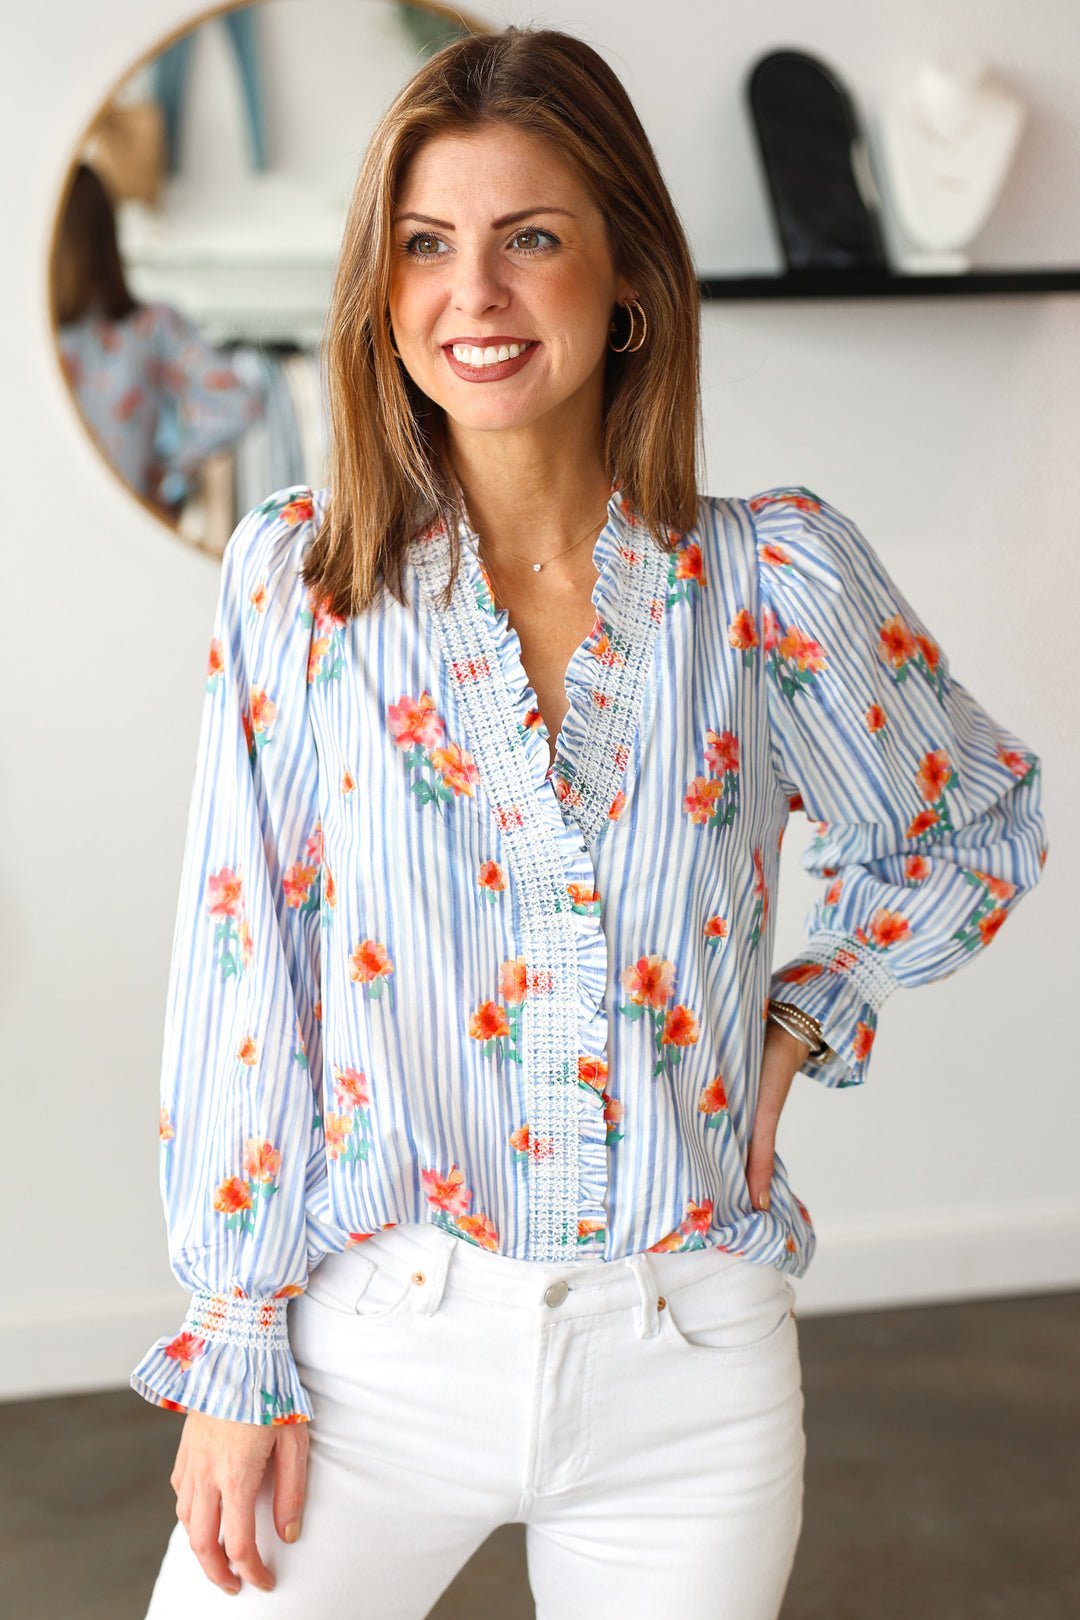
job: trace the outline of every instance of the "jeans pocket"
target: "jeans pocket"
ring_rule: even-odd
[[[396,1316],[408,1300],[412,1278],[398,1257],[394,1260],[356,1250],[348,1250],[326,1257],[311,1273],[305,1293],[297,1304],[307,1302],[321,1309],[346,1318],[379,1321]]]
[[[786,1278],[772,1267],[747,1263],[738,1269],[676,1291],[666,1300],[663,1325],[681,1347],[730,1363],[751,1362],[787,1348],[796,1331],[794,1316],[794,1291]]]

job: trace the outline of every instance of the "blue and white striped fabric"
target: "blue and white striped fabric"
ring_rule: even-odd
[[[395,1222],[430,1222],[479,1247],[545,1263],[716,1245],[801,1275],[813,1252],[812,1226],[777,1160],[768,1213],[752,1210],[744,1175],[769,994],[819,1019],[832,1054],[804,1070],[830,1086],[862,1081],[887,994],[949,974],[986,945],[1045,859],[1036,759],[974,704],[851,522],[803,489],[773,490],[750,500],[707,500],[673,557],[659,551],[615,491],[594,552],[596,623],[567,668],[569,707],[554,757],[505,612],[495,608],[473,535],[463,526],[462,569],[446,606],[450,537],[436,528],[409,548],[407,606],[389,597],[347,624],[308,599],[297,572],[326,500],[299,488],[274,497],[242,522],[226,551],[171,973],[162,1097],[163,1182],[174,1270],[195,1297],[181,1333],[154,1346],[132,1377],[148,1399],[253,1422],[293,1422],[310,1412],[288,1351],[284,1309],[320,1258]],[[800,958],[770,974],[778,847],[793,802],[817,824],[805,864],[824,881]]]

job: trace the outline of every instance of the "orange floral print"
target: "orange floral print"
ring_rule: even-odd
[[[617,1128],[624,1118],[624,1106],[621,1100],[605,1093],[604,1098],[604,1119],[606,1127],[606,1137],[605,1146],[610,1147],[622,1139],[623,1133]]]
[[[823,974],[825,970],[821,964],[815,963],[797,963],[778,971],[777,977],[784,982],[801,985]]]
[[[318,875],[318,867],[297,862],[287,868],[283,876],[283,889],[287,907],[294,909],[310,909],[307,904],[314,883]]]
[[[253,1183],[266,1184],[274,1181],[281,1166],[281,1153],[269,1141],[256,1138],[248,1138],[245,1142],[243,1161],[243,1169]]]
[[[207,890],[209,904],[207,908],[209,916],[223,918],[228,917],[239,918],[243,909],[242,884],[239,873],[229,868],[223,868],[216,874],[211,874],[208,879]]]
[[[295,526],[300,523],[311,521],[314,515],[314,508],[311,500],[300,498],[291,501],[280,509],[280,519],[289,526]]]
[[[982,945],[986,946],[992,941],[999,929],[1006,919],[1007,913],[1004,908],[996,908],[978,920],[978,927]]]
[[[472,1038],[482,1041],[488,1041],[506,1036],[510,1033],[505,1010],[496,1001],[485,1001],[470,1016],[468,1031]]]
[[[370,1098],[367,1078],[364,1072],[351,1067],[340,1067],[335,1064],[332,1071],[335,1083],[335,1096],[339,1103],[344,1103],[351,1107],[365,1109],[369,1107]]]
[[[216,1211],[231,1216],[252,1208],[251,1190],[247,1182],[235,1175],[224,1180],[217,1188],[213,1196],[213,1206]]]
[[[704,1200],[700,1203],[689,1202],[687,1212],[681,1225],[652,1247],[647,1252],[684,1252],[705,1247],[705,1237],[711,1224],[714,1204],[712,1200]]]
[[[252,1067],[256,1064],[258,1056],[257,1043],[251,1035],[245,1035],[238,1048],[236,1055],[239,1062],[248,1067]]]
[[[837,878],[831,884],[825,894],[823,904],[827,907],[831,907],[837,905],[841,896],[843,888],[843,879]]]
[[[686,1007],[680,1004],[674,1007],[667,1013],[661,1038],[664,1045],[686,1046],[696,1043],[699,1037],[699,1029],[695,1015]]]
[[[253,942],[244,906],[242,877],[239,869],[223,867],[216,873],[209,874],[207,880],[207,915],[216,921],[214,941],[221,946],[221,954],[218,960],[223,980],[234,977],[238,980],[253,960]]]
[[[205,1353],[206,1341],[188,1332],[181,1332],[165,1346],[164,1353],[166,1357],[177,1362],[182,1372],[190,1371],[195,1361]]]
[[[678,547],[669,560],[667,584],[666,606],[670,607],[679,602],[692,600],[706,587],[707,583],[704,572],[701,550],[698,544],[672,532],[671,540]]]
[[[368,996],[377,999],[390,983],[389,977],[394,971],[393,964],[384,945],[371,939],[363,939],[355,946],[349,958],[349,976],[353,982],[365,985]]]
[[[609,820],[616,821],[620,818],[625,807],[626,801],[626,797],[623,790],[619,790],[614,799],[608,813]]]
[[[529,1151],[529,1127],[527,1122],[510,1133],[509,1140],[515,1162],[522,1163],[527,1162]]]
[[[497,895],[507,889],[506,877],[501,866],[496,861],[489,859],[481,864],[477,878],[477,883],[484,897],[494,903]]]
[[[887,725],[887,717],[884,710],[880,704],[872,703],[865,713],[865,719],[868,730],[873,735],[880,733]]]
[[[479,779],[479,772],[471,755],[456,744],[449,743],[444,747],[431,750],[428,756],[431,764],[441,777],[443,784],[451,790],[454,796],[474,796],[474,787]]]
[[[621,980],[631,1003],[654,1008],[663,1008],[673,993],[675,965],[656,954],[642,957],[622,971]]]
[[[522,1001],[528,992],[528,972],[524,957],[503,962],[500,971],[500,991],[506,1001],[512,1004]]]
[[[706,943],[709,948],[718,949],[728,937],[728,924],[725,918],[717,914],[707,918],[703,926],[703,933],[706,939]]]
[[[781,568],[790,566],[792,559],[790,554],[781,546],[768,541],[759,547],[759,555],[763,561],[771,566]]]
[[[618,648],[612,639],[615,634],[613,626],[603,624],[598,618],[592,633],[596,638],[589,648],[590,653],[604,668],[615,668],[625,665],[625,656]]]
[[[1034,771],[1036,763],[1035,756],[1008,749],[998,748],[998,761],[1018,780],[1023,781]]]
[[[739,771],[739,743],[737,737],[728,730],[718,733],[708,728],[706,732],[706,742],[704,752],[705,761],[712,775],[721,776]]]
[[[593,1244],[602,1247],[604,1242],[605,1226],[602,1221],[595,1219],[582,1219],[578,1221],[577,1234],[577,1241],[579,1245]]]
[[[743,653],[744,663],[748,665],[752,664],[755,650],[759,645],[759,638],[756,625],[748,608],[741,608],[729,624],[728,635],[729,645],[735,650]]]
[[[702,1089],[698,1099],[698,1111],[706,1116],[705,1123],[707,1129],[718,1128],[724,1124],[728,1113],[728,1099],[722,1077],[719,1074]]]
[[[434,700],[426,689],[417,700],[405,694],[396,704],[390,704],[387,709],[388,727],[398,747],[405,749],[421,748],[425,750],[438,745],[445,729],[444,722],[436,712]]]
[[[224,667],[223,647],[221,641],[216,637],[211,640],[208,660],[206,689],[208,693],[215,693],[222,683]]]
[[[259,583],[249,595],[249,602],[256,615],[262,615],[265,611],[267,600],[267,591],[264,583]]]
[[[910,855],[905,858],[903,870],[905,880],[912,882],[920,882],[930,875],[932,868],[930,860],[926,857],[921,855]]]
[[[571,901],[571,909],[576,913],[584,915],[599,916],[601,909],[599,893],[589,884],[574,883],[567,886],[567,892]]]
[[[684,810],[690,815],[692,823],[699,825],[718,825],[717,810],[724,793],[724,781],[711,777],[695,777],[688,786],[684,796]]]
[[[168,1109],[161,1107],[159,1111],[159,1139],[163,1144],[174,1139],[175,1134]]]
[[[601,1093],[605,1090],[608,1079],[608,1064],[605,1059],[579,1055],[578,1062],[578,1079],[580,1084],[590,1089]]]
[[[251,726],[258,743],[270,741],[271,729],[278,715],[277,708],[264,689],[252,687],[249,693],[249,714]]]
[[[457,1217],[465,1213],[472,1198],[472,1190],[464,1186],[464,1176],[455,1164],[444,1178],[434,1169],[426,1169],[421,1172],[421,1179],[428,1203],[436,1210],[446,1215]]]
[[[879,632],[878,657],[895,672],[901,671],[910,660],[915,657],[917,650],[915,640],[908,626],[900,615],[895,615],[882,623]]]
[[[463,1215],[455,1222],[458,1232],[470,1239],[485,1250],[494,1251],[498,1249],[499,1238],[494,1224],[488,1215],[478,1213],[471,1215]]]
[[[940,821],[939,812],[933,808],[920,811],[913,819],[906,831],[905,835],[906,839],[914,839],[924,835]]]
[[[349,1144],[348,1140],[352,1131],[352,1119],[350,1115],[326,1111],[323,1123],[324,1136],[327,1152],[331,1160],[336,1162],[346,1150]]]
[[[863,1021],[859,1021],[856,1026],[852,1049],[856,1061],[861,1063],[865,1060],[869,1053],[875,1037],[875,1030]]]
[[[354,775],[350,770],[346,770],[342,776],[340,784],[340,790],[343,796],[348,797],[356,791],[356,781]]]
[[[885,949],[909,939],[911,932],[909,920],[896,912],[883,908],[878,908],[871,916],[869,924],[869,940],[861,940],[878,948]],[[861,937],[857,932],[856,937]]]
[[[907,679],[910,669],[915,668],[921,672],[940,703],[944,704],[944,670],[940,660],[940,650],[930,638],[913,632],[899,613],[883,622],[879,630],[878,657],[889,669],[897,685]]]
[[[916,775],[916,784],[921,796],[930,803],[934,803],[941,797],[953,774],[947,750],[939,749],[924,755]]]
[[[754,875],[753,893],[755,904],[751,919],[751,931],[749,945],[751,951],[756,950],[760,942],[769,913],[769,892],[765,877],[762,850],[756,846],[752,852]]]

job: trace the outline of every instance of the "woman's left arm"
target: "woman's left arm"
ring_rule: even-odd
[[[797,1006],[819,1022],[830,1053],[818,1061],[803,1053],[802,1070],[829,1085],[858,1084],[865,1076],[880,1007],[892,991],[945,977],[987,947],[1019,898],[1038,881],[1045,856],[1038,759],[995,722],[950,673],[947,660],[852,522],[804,489],[771,491],[749,503],[757,537],[762,600],[761,655],[765,661],[774,764],[783,792],[801,797],[809,818],[819,824],[802,864],[822,880],[823,892],[808,916],[804,950],[773,974],[770,996]]]

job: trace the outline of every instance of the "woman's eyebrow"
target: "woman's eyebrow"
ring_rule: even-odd
[[[554,206],[541,205],[502,216],[492,221],[492,229],[502,229],[528,218],[543,214],[555,214],[571,216],[572,211]],[[405,220],[409,220],[425,225],[448,230],[456,229],[452,222],[409,211],[395,216],[393,223],[397,224]]]

